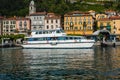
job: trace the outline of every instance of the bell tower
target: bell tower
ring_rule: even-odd
[[[29,14],[35,13],[36,11],[36,6],[34,1],[33,0],[30,2],[29,9]]]

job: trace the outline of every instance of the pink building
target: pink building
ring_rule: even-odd
[[[17,18],[16,21],[16,33],[17,31],[21,34],[27,34],[27,32],[31,30],[30,23],[30,19],[28,18]]]
[[[2,31],[3,29],[3,34],[23,34],[27,35],[28,31],[30,31],[31,27],[30,29],[30,19],[26,18],[24,18],[18,17],[20,18],[16,17],[10,17],[12,18],[7,18],[3,19],[3,27]]]

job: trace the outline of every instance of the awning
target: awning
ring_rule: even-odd
[[[107,30],[99,30],[95,31],[92,35],[99,35],[99,33],[107,33],[112,34]]]

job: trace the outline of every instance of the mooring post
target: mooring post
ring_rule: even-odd
[[[116,44],[116,38],[114,37],[113,43],[113,47],[117,46],[116,45],[115,42]]]
[[[105,38],[104,36],[101,43],[101,47],[103,47],[107,46],[105,39]]]

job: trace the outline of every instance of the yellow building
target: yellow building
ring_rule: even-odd
[[[64,15],[64,29],[67,34],[71,34],[84,35],[91,35],[93,32],[93,23],[94,21],[92,15],[88,14],[90,13],[85,13],[77,11],[73,11],[75,12],[71,12]]]
[[[97,25],[98,29],[106,29],[110,31],[111,33],[112,25],[112,20],[108,18],[104,18],[97,20]]]
[[[98,29],[105,29],[109,30],[111,34],[114,34],[118,36],[116,37],[120,39],[120,16],[112,16],[108,18],[105,18],[97,20],[97,25]]]
[[[112,20],[112,30],[111,31],[112,33],[117,35],[117,39],[118,37],[120,40],[120,16],[113,16],[109,18]]]

